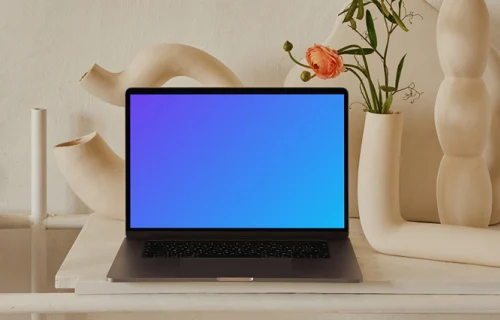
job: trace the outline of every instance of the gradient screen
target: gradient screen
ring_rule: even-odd
[[[129,137],[130,228],[208,228],[313,229],[344,228],[344,186],[344,95],[340,94],[130,94]]]

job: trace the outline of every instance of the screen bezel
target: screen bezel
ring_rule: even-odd
[[[248,238],[276,239],[299,238],[332,239],[347,238],[349,227],[348,174],[348,112],[349,108],[348,93],[345,88],[258,88],[212,88],[203,87],[189,88],[129,88],[126,92],[125,118],[126,122],[125,128],[126,134],[126,155],[125,159],[126,177],[126,238],[140,239],[181,238],[208,238],[212,239],[223,238],[243,239]],[[191,95],[202,94],[281,94],[288,95],[292,94],[310,95],[325,94],[344,95],[344,186],[345,190],[344,195],[344,228],[317,228],[313,229],[305,228],[282,229],[232,228],[130,228],[130,163],[127,159],[130,159],[130,95],[141,95],[160,94],[166,95],[173,94],[187,94]]]

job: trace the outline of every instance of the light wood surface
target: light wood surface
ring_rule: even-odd
[[[185,293],[310,293],[379,294],[408,294],[421,295],[426,294],[449,295],[500,295],[500,268],[494,268],[389,256],[377,253],[370,247],[362,233],[358,219],[350,219],[351,231],[350,235],[365,281],[360,284],[322,284],[290,283],[111,283],[106,280],[106,276],[124,236],[124,221],[111,220],[101,215],[92,214],[71,249],[57,274],[55,279],[57,288],[72,288],[79,294]],[[495,226],[496,230],[500,230],[500,226]],[[500,296],[498,302],[500,306]]]

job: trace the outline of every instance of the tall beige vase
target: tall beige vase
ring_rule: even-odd
[[[500,243],[500,232],[494,230],[469,227],[405,221],[401,216],[400,205],[400,166],[403,125],[403,114],[384,115],[367,113],[362,141],[358,175],[358,202],[360,219],[363,231],[370,245],[379,252],[392,255],[443,261],[500,267],[500,251],[494,243]]]
[[[445,77],[438,91],[435,108],[435,123],[439,140],[444,153],[437,177],[437,201],[439,217],[442,224],[458,225],[485,228],[489,225],[492,209],[492,186],[488,167],[483,155],[490,132],[492,108],[490,98],[483,77],[487,63],[490,47],[488,8],[483,0],[444,0],[439,14],[437,28],[437,44],[440,61]]]

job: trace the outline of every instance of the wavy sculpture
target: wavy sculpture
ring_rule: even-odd
[[[114,219],[125,220],[125,164],[123,159],[114,153],[110,147],[98,133],[95,132],[74,140],[59,144],[54,147],[54,152],[58,168],[65,177],[68,184],[80,199],[82,201],[95,212],[105,214]]]
[[[80,84],[91,94],[104,101],[117,106],[125,106],[125,91],[130,87],[159,87],[172,78],[182,76],[193,78],[205,86],[242,87],[242,83],[231,70],[214,57],[203,51],[187,45],[166,43],[154,46],[139,53],[124,71],[117,73],[113,73],[95,64],[80,80]],[[115,154],[98,133],[92,133],[77,139],[59,144],[54,147],[54,152],[57,164],[69,185],[78,197],[94,212],[104,214],[114,219],[125,220],[125,169],[124,160]]]
[[[434,260],[500,267],[500,251],[498,247],[500,240],[500,232],[495,230],[458,226],[411,222],[406,221],[401,217],[399,192],[401,145],[403,125],[403,118],[401,114],[386,116],[375,115],[367,113],[360,158],[358,188],[358,192],[360,219],[363,231],[369,243],[375,250],[384,254]]]
[[[427,224],[405,221],[401,215],[399,199],[400,165],[403,119],[401,114],[386,116],[367,114],[363,136],[358,175],[358,205],[362,227],[368,241],[375,250],[386,254],[426,259],[500,267],[499,231],[471,227],[486,227],[490,221],[492,203],[490,178],[487,165],[482,156],[487,137],[490,133],[491,112],[490,101],[482,75],[490,54],[488,12],[484,0],[444,0],[438,20],[438,46],[441,56],[441,64],[447,76],[438,92],[435,110],[437,131],[446,153],[438,175],[438,198],[439,212],[442,224]],[[477,27],[468,33],[462,29],[464,25]],[[378,168],[371,167],[375,162]]]
[[[205,86],[236,87],[243,87],[242,83],[231,70],[216,58],[201,50],[187,45],[166,43],[151,47],[137,54],[126,69],[118,73],[111,72],[96,64],[81,77],[80,83],[90,94],[104,101],[116,106],[125,106],[125,91],[132,87],[160,87],[169,80],[175,77],[185,76],[196,80]]]

